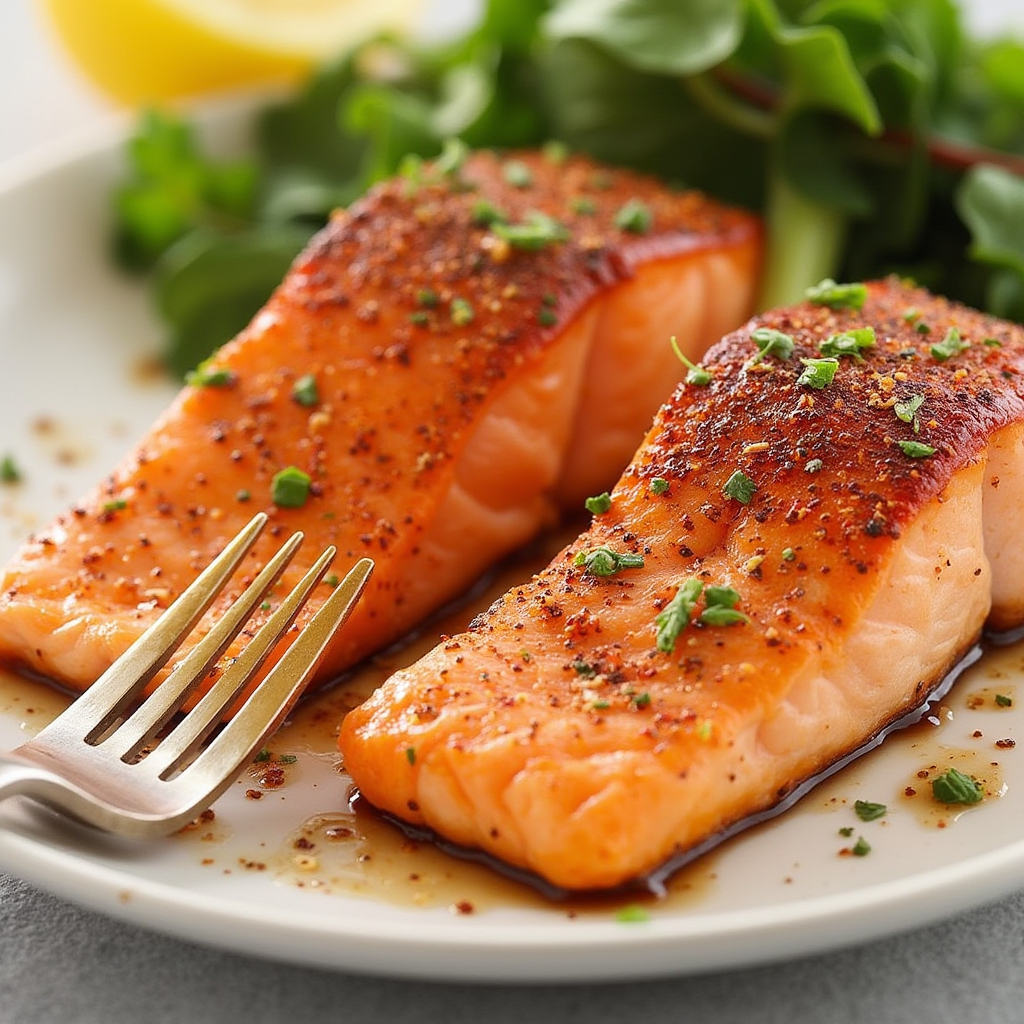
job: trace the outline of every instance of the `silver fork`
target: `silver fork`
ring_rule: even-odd
[[[336,552],[332,546],[325,551],[194,707],[166,729],[227,649],[291,561],[303,537],[299,532],[288,539],[214,627],[142,702],[139,696],[172,656],[230,578],[266,524],[267,516],[259,513],[144,634],[82,695],[35,737],[0,758],[0,798],[20,793],[109,832],[137,837],[169,834],[187,824],[224,792],[282,722],[301,693],[338,627],[344,622],[363,590],[374,563],[362,558],[335,589],[275,665],[209,743],[202,746],[265,661],[327,571]]]

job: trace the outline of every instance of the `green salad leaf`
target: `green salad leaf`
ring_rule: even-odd
[[[1024,43],[1009,37],[986,41],[972,39],[953,0],[484,0],[478,22],[455,38],[431,42],[384,37],[365,42],[319,70],[301,89],[259,113],[254,150],[244,161],[211,158],[189,123],[164,111],[145,111],[127,148],[128,173],[114,195],[115,249],[124,266],[152,273],[168,332],[168,364],[182,374],[229,337],[255,312],[308,236],[374,182],[441,153],[454,137],[469,147],[531,147],[555,140],[612,164],[629,166],[762,212],[767,224],[767,256],[759,303],[766,306],[795,301],[821,279],[861,281],[893,272],[1000,315],[1024,320]]]

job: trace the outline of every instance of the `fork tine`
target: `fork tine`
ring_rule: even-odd
[[[208,775],[210,795],[207,804],[231,785],[241,767],[255,755],[284,720],[315,670],[335,633],[348,617],[362,592],[375,565],[370,558],[361,558],[311,619],[302,632],[249,697],[243,706],[204,750],[182,772],[194,781],[196,775]]]
[[[212,603],[263,530],[268,518],[265,513],[258,513],[175,601],[86,692],[77,698],[72,706],[76,723],[85,720],[93,723],[89,732],[93,734],[120,714],[126,705],[154,678]],[[61,715],[54,723],[55,728],[64,719]],[[48,725],[39,735],[47,733]]]
[[[205,738],[220,722],[225,711],[259,670],[275,645],[288,629],[317,584],[321,581],[336,553],[332,546],[326,550],[282,602],[274,614],[250,640],[239,656],[194,707],[147,757],[148,769],[164,779],[195,751]],[[291,660],[301,678],[298,688],[316,665],[305,649],[309,644],[304,638],[325,608],[339,610],[323,639],[323,646],[348,612],[369,573],[368,569],[345,578],[281,659],[285,662],[294,648],[299,645],[304,660]],[[308,661],[308,667],[303,675],[301,669]]]
[[[169,721],[199,684],[251,617],[257,605],[279,578],[292,559],[303,539],[301,532],[296,532],[280,548],[259,574],[206,635],[140,705],[135,712],[108,737],[122,750],[123,759],[130,760]]]

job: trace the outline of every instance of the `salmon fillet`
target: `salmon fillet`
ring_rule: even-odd
[[[1002,630],[1024,622],[1024,558],[1019,540],[1019,511],[1024,505],[1024,330],[887,279],[868,285],[860,309],[809,303],[759,316],[712,348],[704,360],[711,383],[678,387],[611,494],[610,506],[542,572],[506,593],[468,627],[392,677],[343,721],[339,742],[345,765],[363,797],[376,807],[568,889],[608,888],[643,878],[771,808],[920,705],[975,644],[985,624]]]
[[[761,230],[754,216],[576,156],[560,162],[534,152],[502,157],[485,151],[447,172],[438,166],[379,186],[319,232],[253,323],[209,362],[130,454],[95,490],[21,547],[0,578],[0,658],[79,690],[86,687],[152,622],[256,511],[269,512],[272,525],[195,635],[208,628],[278,543],[273,537],[302,529],[312,550],[336,544],[341,565],[368,554],[378,565],[362,601],[319,671],[322,681],[405,634],[429,613],[468,588],[484,568],[531,537],[592,490],[612,484],[682,370],[667,341],[674,333],[693,357],[749,314],[758,272]],[[283,576],[278,592],[287,593],[301,570],[294,567]],[[301,623],[323,599],[309,601]]]

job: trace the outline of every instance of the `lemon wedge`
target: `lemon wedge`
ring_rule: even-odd
[[[86,0],[42,0],[57,34],[80,70],[107,95],[124,104],[133,105],[193,96],[255,84],[297,80],[317,64],[380,31],[406,29],[420,8],[420,0]]]

